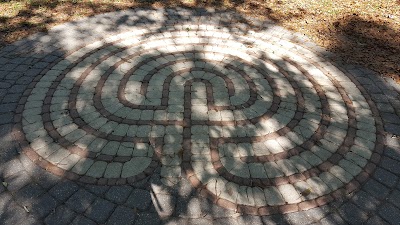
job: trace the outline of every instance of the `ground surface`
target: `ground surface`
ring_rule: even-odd
[[[191,8],[210,7],[224,10],[228,9],[244,15],[256,16],[263,19],[267,18],[286,28],[305,35],[313,40],[318,45],[336,53],[338,57],[336,60],[341,60],[346,63],[358,64],[375,71],[380,76],[391,78],[400,83],[400,2],[396,0],[387,1],[375,0],[363,1],[341,0],[334,1],[326,0],[317,1],[297,0],[214,0],[139,0],[135,1],[129,0],[65,0],[61,1],[55,0],[12,0],[0,2],[0,46],[13,42],[34,33],[51,29],[54,25],[106,12],[141,7],[159,8],[164,7],[186,7]]]
[[[136,9],[100,15],[54,27],[48,34],[38,34],[5,47],[0,52],[1,84],[1,154],[0,223],[5,224],[106,224],[186,224],[263,224],[361,224],[398,224],[400,212],[399,154],[400,144],[400,106],[399,87],[390,80],[381,79],[373,72],[358,66],[341,63],[337,56],[317,46],[300,34],[288,31],[270,21],[259,21],[228,11],[173,9]]]

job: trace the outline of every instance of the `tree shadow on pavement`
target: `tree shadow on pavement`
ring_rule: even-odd
[[[160,175],[162,168],[158,167],[153,174],[142,181],[129,185],[113,186],[90,185],[56,176],[32,163],[24,154],[15,157],[16,152],[20,151],[19,144],[10,139],[11,126],[3,125],[5,128],[1,136],[1,151],[12,156],[2,157],[1,176],[0,195],[1,221],[5,224],[34,224],[44,220],[48,224],[69,223],[103,223],[108,220],[114,220],[121,223],[128,221],[138,224],[163,223],[169,224],[180,223],[241,224],[293,224],[312,221],[317,222],[321,220],[332,223],[350,222],[355,219],[369,219],[378,206],[394,211],[391,207],[397,203],[392,203],[388,206],[384,201],[386,197],[395,192],[394,188],[398,183],[399,152],[397,150],[400,144],[398,138],[388,139],[388,148],[384,150],[382,161],[387,162],[378,169],[388,177],[396,173],[394,184],[375,176],[368,183],[368,187],[362,189],[367,193],[376,194],[376,187],[383,186],[382,190],[388,190],[384,196],[375,196],[366,203],[376,203],[368,209],[359,209],[361,194],[350,193],[339,200],[325,206],[302,212],[283,215],[278,214],[263,217],[242,215],[234,211],[225,209],[200,196],[185,177],[171,187],[166,186]],[[14,55],[1,55],[2,65],[20,64],[19,59],[40,59],[34,62],[48,64],[57,59],[63,59],[67,49],[70,50],[80,45],[83,38],[88,43],[92,40],[107,38],[110,34],[139,27],[144,28],[149,24],[156,24],[160,29],[153,30],[157,33],[165,31],[163,27],[168,26],[170,18],[178,18],[183,21],[193,21],[205,15],[205,19],[212,19],[215,14],[198,10],[192,11],[188,9],[174,10],[158,9],[157,17],[153,17],[151,10],[140,11],[136,14],[129,11],[89,18],[85,21],[72,22],[67,26],[60,26],[49,32],[49,36],[37,35],[27,40],[2,48],[3,53],[9,48],[17,48],[8,52]],[[400,106],[396,105],[399,100],[399,93],[377,78],[374,73],[357,66],[348,66],[337,63],[336,66],[353,75],[368,91],[374,101],[385,102],[381,109],[386,130],[389,134],[398,135],[399,124],[396,120]],[[241,38],[249,34],[248,23],[253,20],[226,12],[226,17],[221,17],[217,23],[239,42],[245,42]],[[41,72],[42,68],[28,74],[25,69],[18,75],[10,79],[0,78],[14,85],[24,76],[32,80]],[[272,63],[281,67],[282,71],[293,71],[293,65],[286,60],[272,60]],[[306,87],[310,81],[295,78],[297,74],[288,72],[288,77],[299,87]],[[270,69],[256,62],[250,62],[266,76],[272,73]],[[243,148],[245,156],[254,155],[252,147],[246,144]],[[242,131],[237,126],[228,131],[227,136],[233,136]],[[194,60],[205,62],[205,66],[213,68],[217,65],[200,58]],[[225,165],[235,167],[236,172],[243,169],[247,164]],[[391,222],[390,214],[381,212],[385,220]],[[280,102],[290,101],[289,95],[281,97]],[[308,93],[311,99],[320,97],[313,93]],[[13,119],[4,120],[5,124],[12,124]],[[240,61],[232,60],[231,64],[240,65]],[[19,71],[12,67],[10,71],[2,70],[7,74],[11,71]],[[121,48],[120,44],[116,43],[110,47]],[[114,93],[103,93],[113,98]],[[47,47],[46,39],[49,43],[54,47]],[[394,108],[392,112],[386,112],[390,107]],[[370,120],[361,116],[358,120]],[[261,81],[252,81],[261,86]],[[121,57],[128,57],[124,51]],[[350,213],[355,205],[354,215]],[[10,103],[2,101],[2,106]],[[311,122],[302,126],[312,126]],[[215,176],[215,174],[205,174],[205,176]],[[185,92],[183,85],[180,91]],[[215,218],[223,214],[223,218]],[[245,94],[238,91],[237,95]],[[282,121],[276,120],[277,125]],[[182,132],[177,128],[176,133]],[[196,52],[193,48],[189,52]],[[113,64],[106,64],[107,68]],[[49,55],[54,56],[53,61]],[[344,125],[339,122],[337,126]],[[326,53],[321,50],[321,55]],[[321,56],[321,61],[326,60]],[[30,82],[25,82],[25,87]],[[338,105],[343,102],[338,100]]]

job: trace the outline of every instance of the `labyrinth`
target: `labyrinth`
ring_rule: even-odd
[[[244,31],[211,23],[169,19],[167,26],[152,25],[137,27],[76,48],[45,68],[26,89],[19,103],[15,117],[17,138],[25,154],[38,165],[54,174],[78,182],[99,185],[116,185],[133,184],[150,176],[159,168],[163,184],[172,187],[182,179],[188,179],[193,187],[203,196],[223,207],[254,215],[294,212],[324,205],[357,189],[372,173],[380,160],[383,149],[382,122],[374,103],[368,94],[356,80],[304,44],[266,27],[252,30],[251,25]]]

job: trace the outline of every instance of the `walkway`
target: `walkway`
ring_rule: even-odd
[[[400,108],[399,87],[361,67],[343,63],[332,54],[318,47],[300,34],[290,32],[269,21],[259,21],[230,12],[215,12],[208,10],[167,9],[138,9],[105,14],[57,26],[45,34],[38,34],[0,49],[0,130],[0,180],[0,224],[236,224],[400,224]]]

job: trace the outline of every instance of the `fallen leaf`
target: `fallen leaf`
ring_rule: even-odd
[[[28,210],[27,206],[23,206],[24,210],[28,213],[30,213],[29,208]]]
[[[2,182],[2,185],[5,187],[9,186],[8,185],[8,183],[6,182]]]
[[[301,195],[306,196],[310,195],[312,192],[311,188],[309,188],[301,192]]]

